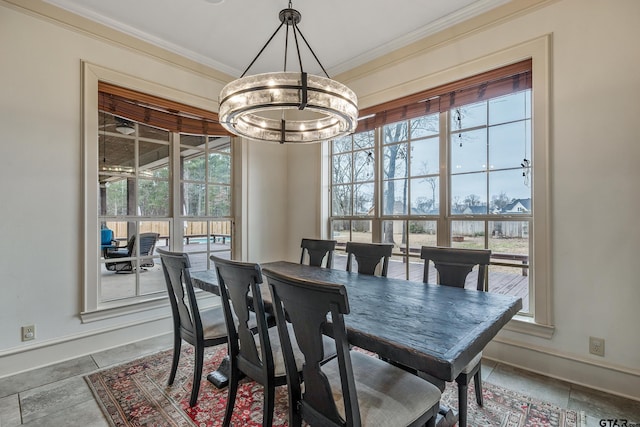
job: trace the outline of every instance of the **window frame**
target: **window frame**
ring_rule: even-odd
[[[438,75],[410,82],[406,89],[413,93],[417,92],[416,87],[421,81],[428,81],[433,87],[470,76],[474,76],[527,58],[531,58],[532,79],[531,104],[532,164],[532,180],[533,218],[530,231],[530,254],[535,261],[530,272],[532,276],[530,293],[531,317],[517,315],[505,329],[549,339],[554,333],[552,310],[551,255],[551,242],[550,204],[551,198],[549,169],[549,155],[550,135],[549,124],[550,104],[550,34],[451,68]],[[323,170],[328,172],[327,187],[330,192],[331,178],[331,151],[328,145],[322,161],[326,163]],[[329,203],[323,214],[327,238],[331,235],[331,207]],[[448,225],[441,218],[438,223],[439,239],[441,230]],[[441,195],[441,209],[443,200],[448,200]],[[449,124],[441,122],[441,128]],[[381,217],[376,215],[374,223]]]
[[[82,61],[82,136],[81,140],[83,211],[82,235],[83,235],[81,264],[82,276],[82,300],[80,310],[80,317],[83,323],[155,310],[155,317],[167,317],[165,308],[168,304],[166,293],[157,293],[110,302],[100,302],[100,253],[99,236],[100,222],[97,162],[98,152],[99,118],[98,109],[100,84],[105,82],[142,93],[161,98],[174,100],[178,103],[204,111],[204,98],[118,72],[86,61]],[[169,215],[161,221],[168,221],[173,230],[181,229],[181,224],[187,220],[210,221],[212,216],[195,217],[183,215],[175,206],[180,201],[181,179],[179,168],[180,144],[174,141],[179,133],[170,132],[170,176],[169,180],[171,205]],[[230,218],[233,230],[235,223],[233,193],[234,144],[230,139],[231,171],[231,181],[228,186],[232,194]],[[214,298],[203,292],[199,298],[204,300],[203,307],[210,307]],[[183,239],[182,233],[173,233],[173,240]],[[231,250],[232,254],[239,250],[236,243]],[[143,221],[148,219],[144,217],[139,217]],[[177,247],[172,243],[171,248]]]

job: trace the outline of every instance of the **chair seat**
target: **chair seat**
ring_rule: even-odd
[[[278,332],[276,326],[268,329],[274,362],[274,370],[275,376],[282,376],[286,375],[286,371],[284,357]],[[296,341],[293,326],[289,323],[287,327],[289,335],[291,338],[292,346],[296,364],[298,371],[301,371],[304,361],[304,357]],[[326,360],[336,355],[335,344],[333,340],[323,336],[323,342]],[[258,351],[260,351],[259,335],[255,334],[254,340],[255,340]]]
[[[355,351],[350,352],[361,417],[362,425],[374,425],[378,427],[391,426],[405,426],[409,425],[425,413],[425,408],[436,405],[440,401],[441,393],[436,386],[408,372],[374,357]],[[323,366],[322,370],[328,377],[336,405],[340,413],[344,418],[344,408],[338,363],[338,359],[334,358]]]
[[[200,315],[203,328],[203,335],[205,340],[227,336],[227,331],[222,306],[212,308],[204,310],[200,312]]]
[[[477,364],[481,362],[482,356],[482,352],[481,352],[473,358],[466,366],[461,372],[467,374],[471,372],[475,368]]]

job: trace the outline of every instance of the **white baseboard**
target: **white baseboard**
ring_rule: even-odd
[[[144,311],[144,318],[137,314],[128,320],[118,324],[59,337],[50,340],[36,341],[17,347],[0,350],[0,378],[2,378],[73,359],[128,344],[166,334],[173,334],[173,328],[171,312],[166,300],[164,306]],[[198,300],[200,310],[220,305],[219,297],[203,295]]]
[[[575,355],[558,352],[540,347],[536,347],[513,340],[497,337],[483,350],[483,357],[492,360],[536,373],[626,398],[640,401],[640,371],[624,367],[584,358]]]
[[[150,320],[146,320],[131,324],[121,325],[77,335],[69,336],[56,340],[4,351],[0,355],[0,378],[2,378],[84,356],[123,345],[173,332],[172,317],[161,316]]]

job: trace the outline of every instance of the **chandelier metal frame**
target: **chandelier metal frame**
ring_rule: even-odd
[[[331,79],[297,25],[301,20],[300,12],[292,8],[290,0],[289,7],[279,12],[280,24],[256,56],[238,79],[227,84],[220,93],[219,112],[219,119],[222,126],[233,134],[260,141],[287,143],[308,143],[324,141],[342,136],[354,132],[357,125],[358,112],[357,97],[353,91],[343,84]],[[284,71],[274,72],[245,76],[246,74],[283,26],[286,26],[284,58]],[[304,71],[297,37],[300,36],[324,73],[326,77],[309,74]],[[287,72],[287,54],[290,32],[294,38],[300,72]]]

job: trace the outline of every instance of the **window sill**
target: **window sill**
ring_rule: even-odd
[[[89,323],[114,318],[120,317],[152,310],[169,308],[169,302],[166,294],[162,296],[150,297],[143,300],[133,300],[129,303],[105,304],[92,311],[81,312],[80,316],[82,323]],[[203,292],[196,292],[199,308],[204,309],[218,305],[219,297]],[[171,316],[170,310],[164,313],[160,317],[167,317]]]
[[[551,339],[555,331],[555,326],[539,324],[535,322],[533,318],[521,315],[517,315],[502,329],[547,339]]]

